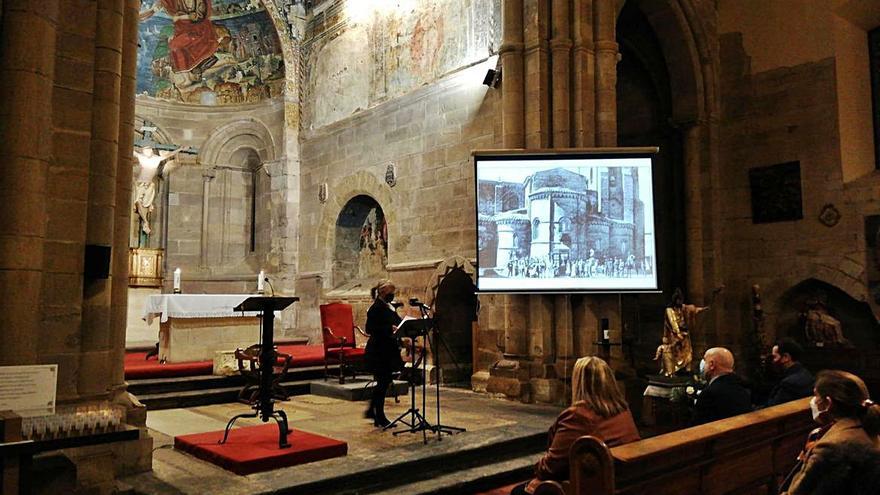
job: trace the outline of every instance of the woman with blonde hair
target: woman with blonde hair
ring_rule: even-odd
[[[368,367],[373,374],[376,384],[373,390],[369,407],[365,413],[365,417],[374,421],[374,425],[378,427],[387,427],[390,423],[384,412],[384,404],[387,391],[392,382],[393,373],[403,368],[403,362],[400,356],[398,342],[395,334],[401,319],[397,313],[393,304],[396,287],[392,281],[384,279],[379,281],[371,290],[371,295],[374,301],[368,311],[365,327],[366,332],[369,336],[365,351],[365,359]]]
[[[572,405],[560,414],[549,432],[549,449],[537,463],[535,478],[514,488],[510,495],[532,494],[539,483],[545,480],[565,481],[569,479],[569,449],[576,439],[585,435],[591,435],[600,439],[610,446],[615,446],[639,440],[640,437],[627,403],[614,377],[614,372],[603,359],[591,356],[578,359],[575,363],[572,376]]]

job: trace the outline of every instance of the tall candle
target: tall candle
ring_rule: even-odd
[[[264,288],[265,274],[263,270],[261,270],[258,275],[257,286],[257,291],[258,293],[262,293],[264,292]]]
[[[176,294],[181,292],[181,270],[179,267],[175,269],[173,276],[173,290]]]

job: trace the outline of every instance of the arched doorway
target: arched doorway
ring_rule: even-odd
[[[439,363],[443,371],[443,383],[469,387],[473,368],[473,324],[476,320],[478,306],[473,279],[460,267],[454,267],[441,279],[434,302],[435,317],[441,340],[440,344],[435,344],[435,353],[439,353]]]
[[[663,52],[661,43],[641,6],[644,2],[633,0],[626,2],[618,18],[617,35],[621,56],[618,66],[617,87],[618,142],[620,146],[658,146],[660,150],[656,157],[653,173],[656,257],[652,261],[658,272],[658,283],[664,294],[644,294],[621,297],[621,308],[626,327],[632,331],[623,338],[635,346],[633,351],[638,358],[636,364],[644,372],[655,372],[654,364],[650,359],[659,342],[659,332],[662,327],[663,309],[675,287],[687,288],[687,274],[683,134],[674,121],[674,102],[668,64]],[[621,253],[627,252],[629,247],[620,244]]]
[[[372,281],[386,276],[387,254],[388,250],[387,227],[383,209],[375,199],[366,195],[358,195],[348,201],[342,209],[336,221],[336,229],[333,272],[333,286],[337,288],[355,281],[366,280]]]

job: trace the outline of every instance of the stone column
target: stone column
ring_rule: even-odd
[[[702,224],[703,220],[701,167],[700,153],[702,134],[700,124],[694,124],[687,129],[684,134],[685,211],[686,233],[687,281],[687,297],[690,303],[703,305],[704,294],[703,251],[703,233]]]
[[[521,148],[525,146],[524,129],[524,95],[523,26],[523,0],[504,0],[503,5],[503,38],[500,54],[502,69],[502,112],[503,144],[505,148]],[[526,354],[527,350],[526,335],[522,326],[512,325],[510,319],[505,317],[503,324],[504,332],[503,348],[506,355],[517,356]],[[506,296],[505,307],[505,315],[509,313],[507,309],[512,305],[523,304],[527,296]]]
[[[202,223],[201,225],[200,248],[200,259],[199,266],[203,269],[207,268],[208,264],[208,234],[210,202],[210,183],[216,176],[216,168],[212,166],[204,169],[202,173],[203,181]]]
[[[577,357],[574,346],[573,329],[573,314],[571,300],[571,295],[565,294],[555,295],[553,300],[555,315],[553,329],[554,327],[556,377],[568,379],[573,362]]]
[[[595,58],[593,38],[593,0],[574,0],[573,7],[573,38],[572,63],[573,77],[572,98],[573,126],[571,130],[573,145],[577,147],[590,147],[595,146]]]
[[[0,25],[0,88],[0,181],[0,226],[0,326],[3,330],[3,344],[0,348],[0,365],[33,364],[36,358],[41,313],[36,309],[41,307],[44,243],[46,228],[46,193],[47,169],[51,156],[52,137],[51,106],[53,87],[58,1],[5,0]]]
[[[524,144],[524,94],[523,29],[523,0],[503,0],[503,40],[499,51],[502,68],[502,114],[503,144],[505,148],[522,148]]]
[[[114,353],[111,386],[119,393],[124,392],[124,358],[127,323],[128,293],[128,254],[132,209],[131,204],[132,182],[132,157],[134,133],[136,73],[139,13],[140,0],[125,0],[123,21],[121,81],[120,88],[120,109],[116,190],[116,202],[113,250],[113,284],[111,296],[111,349]]]
[[[31,338],[41,343],[42,361],[58,363],[57,399],[64,402],[78,397],[78,374],[81,346],[83,299],[83,256],[86,237],[91,149],[92,107],[81,102],[91,102],[94,86],[95,35],[97,10],[96,2],[59,2],[59,20],[56,31],[55,72],[52,100],[52,159],[49,165],[46,202],[47,222],[43,260],[46,268],[43,276],[42,319],[38,334]]]
[[[550,42],[552,78],[552,147],[557,148],[567,148],[571,146],[570,124],[571,120],[571,105],[570,84],[571,74],[570,67],[572,43],[571,37],[569,0],[552,0],[552,38]]]
[[[525,5],[524,21],[525,95],[525,147],[530,149],[550,147],[551,120],[550,115],[550,93],[549,80],[550,76],[549,37],[549,0],[526,0]]]
[[[612,147],[617,145],[616,87],[617,75],[618,47],[616,40],[616,19],[617,15],[616,2],[612,0],[595,0],[594,7],[594,23],[596,58],[596,116],[597,146]]]
[[[98,0],[95,58],[90,170],[86,241],[88,245],[113,246],[116,192],[116,173],[119,141],[119,102],[121,85],[123,0]],[[82,348],[78,381],[78,390],[82,396],[98,396],[106,393],[109,383],[113,353],[110,349],[111,294],[112,278],[85,280],[83,289]]]

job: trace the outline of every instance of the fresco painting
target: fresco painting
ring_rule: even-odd
[[[280,95],[284,85],[284,67],[280,43],[270,18],[258,0],[146,0],[143,5],[140,16],[137,93],[169,101],[215,105],[253,103]]]
[[[494,54],[500,44],[500,0],[413,0],[411,9],[377,9],[365,19],[349,23],[324,23],[323,17],[312,21],[305,31],[324,34],[308,39],[303,45],[305,78],[303,88],[303,122],[306,127],[314,129],[330,124],[357,112],[416,89]],[[337,26],[329,32],[323,32],[325,24]]]

